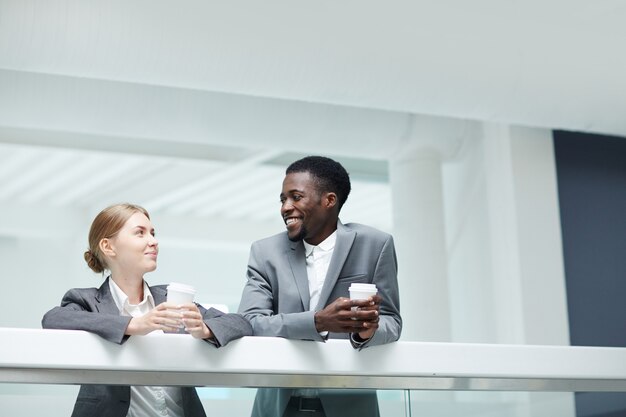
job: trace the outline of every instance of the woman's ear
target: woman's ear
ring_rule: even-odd
[[[103,238],[99,243],[99,247],[102,253],[106,256],[110,257],[114,257],[115,255],[115,251],[113,246],[111,240],[107,238]]]

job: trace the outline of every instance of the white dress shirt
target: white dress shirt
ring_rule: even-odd
[[[184,417],[184,412],[182,406],[182,398],[181,389],[176,387],[140,386],[130,386],[131,392],[130,406],[126,417],[150,417],[157,416]],[[109,285],[112,296],[119,311],[121,316],[140,317],[146,314],[155,307],[154,299],[146,282],[143,283],[143,300],[138,304],[134,305],[129,303],[128,297],[112,279],[109,279]]]
[[[309,307],[309,311],[315,311],[320,299],[321,290],[324,284],[336,242],[336,231],[335,231],[317,246],[311,245],[303,240],[306,258],[306,266],[309,285],[310,302]],[[298,389],[294,391],[294,395],[308,397],[316,397],[320,394],[318,389]],[[319,334],[324,337],[328,336],[328,331],[324,331]]]
[[[305,249],[307,274],[309,283],[309,289],[310,297],[309,310],[314,311],[318,305],[322,288],[324,284],[331,259],[334,251],[337,231],[335,231],[317,246],[310,245],[305,241],[303,241]]]
[[[310,297],[309,310],[314,311],[318,306],[321,291],[324,284],[333,253],[335,248],[337,231],[336,230],[317,246],[311,245],[303,240],[305,250],[307,274],[309,283],[309,289]],[[353,346],[357,348],[365,344],[368,340],[357,340],[355,333],[350,333],[350,340]],[[327,337],[328,333],[327,330],[319,333],[323,337]]]

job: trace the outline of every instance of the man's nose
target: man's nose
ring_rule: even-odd
[[[293,208],[293,204],[292,206],[291,200],[287,199],[288,200],[283,201],[281,205],[281,214],[284,214],[292,210]]]

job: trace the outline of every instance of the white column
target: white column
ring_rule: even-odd
[[[490,251],[492,270],[496,342],[504,343],[569,345],[569,338],[556,173],[551,130],[535,129],[493,124],[484,124],[484,155],[486,180]],[[502,393],[501,398],[506,401],[516,402],[520,417],[541,417],[550,415],[575,416],[573,393]]]
[[[404,320],[402,341],[450,341],[450,318],[447,276],[447,261],[445,241],[441,167],[441,154],[430,147],[408,151],[390,161],[390,179],[392,191],[394,234],[398,258],[401,310]]]
[[[485,159],[492,267],[497,333],[499,343],[552,344],[569,345],[569,338],[557,183],[551,130],[536,129],[487,124],[485,128]]]
[[[456,157],[467,139],[480,132],[480,127],[477,123],[463,120],[428,116],[412,115],[405,134],[388,155],[393,211],[394,234],[398,258],[401,311],[403,318],[402,341],[436,341],[443,342],[451,340],[450,304],[448,286],[448,266],[445,230],[442,173],[442,163]]]

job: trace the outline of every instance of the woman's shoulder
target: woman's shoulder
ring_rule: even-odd
[[[74,298],[78,297],[85,298],[95,298],[99,292],[99,288],[93,287],[86,287],[84,288],[72,288],[66,291],[64,298]]]

